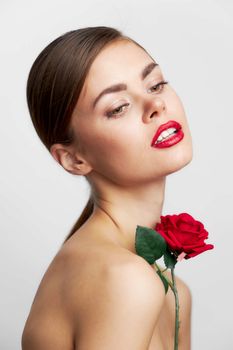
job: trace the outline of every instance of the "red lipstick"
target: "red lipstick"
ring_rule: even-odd
[[[184,136],[181,125],[177,122],[173,120],[171,120],[166,123],[161,125],[156,132],[152,140],[151,145],[152,147],[159,148],[163,148],[170,147],[174,145],[182,140]],[[161,134],[165,131],[171,128],[173,128],[176,130],[169,130],[170,135],[165,134]],[[159,140],[157,139],[160,138]]]

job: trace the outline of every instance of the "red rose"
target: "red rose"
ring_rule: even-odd
[[[208,237],[208,233],[205,229],[203,224],[199,221],[195,220],[192,216],[186,213],[182,213],[178,215],[171,215],[161,216],[161,223],[156,223],[155,230],[164,237],[170,250],[176,254],[174,255],[179,255],[183,252],[182,256],[188,259],[197,255],[207,250],[215,248],[212,244],[207,244],[204,242]]]

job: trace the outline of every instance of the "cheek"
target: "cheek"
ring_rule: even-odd
[[[96,134],[94,139],[89,139],[88,146],[93,163],[98,167],[101,163],[103,166],[105,163],[109,166],[121,166],[133,156],[134,156],[134,146],[138,138],[132,130],[118,130],[115,127],[114,132],[106,130],[103,132]]]
[[[95,130],[94,137],[86,136],[86,148],[87,146],[88,159],[93,169],[102,174],[106,177],[112,179],[116,182],[121,183],[127,183],[127,177],[129,181],[132,181],[138,170],[145,153],[146,143],[146,137],[143,133],[142,129],[139,129],[136,124],[135,127],[117,126],[119,127],[113,126],[108,127],[103,130]]]

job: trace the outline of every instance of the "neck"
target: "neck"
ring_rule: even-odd
[[[160,222],[160,217],[162,214],[162,210],[164,199],[166,177],[163,177],[149,184],[143,184],[143,186],[133,188],[120,188],[118,187],[114,190],[111,186],[111,189],[105,186],[105,192],[97,195],[95,194],[95,205],[92,218],[103,224],[104,230],[110,239],[127,249],[135,253],[135,235],[137,225],[144,226],[151,228],[155,227],[156,223]]]

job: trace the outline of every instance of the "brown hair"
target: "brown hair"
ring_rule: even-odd
[[[120,39],[121,40],[126,39],[134,42],[138,45],[135,41],[125,36],[118,29],[102,26],[97,27],[87,27],[67,32],[54,40],[40,53],[34,62],[29,73],[27,84],[27,101],[30,114],[33,124],[39,137],[48,150],[54,143],[69,144],[73,144],[74,136],[70,126],[71,115],[79,97],[87,75],[91,65],[98,54],[107,44]],[[93,196],[91,195],[82,213],[66,238],[64,243],[71,237],[78,228],[80,228],[93,212],[94,204]]]

